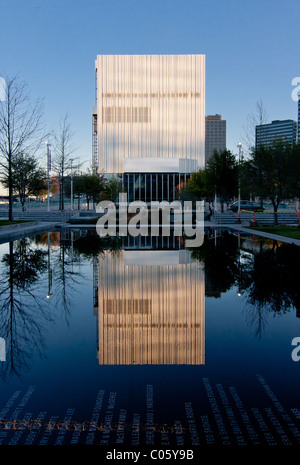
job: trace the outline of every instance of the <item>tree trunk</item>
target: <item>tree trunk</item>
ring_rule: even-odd
[[[64,178],[62,174],[61,185],[61,210],[64,210]]]
[[[62,210],[62,196],[61,183],[61,179],[59,179],[59,210]]]
[[[274,212],[274,224],[277,225],[278,225],[278,216],[277,214],[278,206],[277,202],[273,201],[272,200]]]
[[[9,165],[8,169],[9,187],[9,221],[13,221],[13,189],[12,170],[12,164],[11,155],[9,155]]]

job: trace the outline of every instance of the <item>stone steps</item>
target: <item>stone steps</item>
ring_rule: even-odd
[[[45,222],[67,222],[72,216],[76,214],[76,211],[67,211],[63,212],[59,211],[53,211],[49,212],[45,211],[24,211],[26,212],[18,211],[13,211],[13,219],[16,220],[40,221]],[[8,212],[2,211],[0,214],[0,218],[8,218]]]
[[[215,213],[212,219],[215,223],[220,224],[234,224],[238,223],[245,224],[249,225],[254,219],[256,224],[261,225],[275,224],[275,218],[273,212],[267,213],[256,213],[253,216],[253,212],[241,212],[240,219],[238,213],[228,212],[221,213],[215,212]],[[283,213],[279,212],[281,213],[277,213],[278,224],[299,224],[299,217],[297,217],[297,213]]]

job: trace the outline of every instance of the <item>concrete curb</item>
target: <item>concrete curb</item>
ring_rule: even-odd
[[[36,223],[26,226],[23,222],[23,228],[19,227],[14,229],[13,228],[1,231],[0,232],[0,243],[4,243],[13,240],[15,240],[43,232],[48,231],[54,230],[58,226],[56,222],[51,223],[45,222],[33,222]]]
[[[32,226],[41,223],[38,221],[31,221],[29,220],[22,223],[16,223],[16,224],[0,226],[0,233],[3,231],[12,230],[26,227],[28,224],[28,226]]]
[[[260,236],[269,239],[275,240],[279,242],[282,242],[292,244],[299,246],[300,246],[300,240],[288,237],[270,233],[264,232],[265,231],[254,230],[244,227],[239,226],[235,224],[231,224],[233,225],[226,225],[227,230],[228,229],[233,229],[251,234],[252,235]]]

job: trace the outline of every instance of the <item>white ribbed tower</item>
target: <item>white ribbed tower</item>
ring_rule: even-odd
[[[205,160],[205,55],[98,55],[95,64],[96,75],[95,98],[95,105],[93,109],[93,166],[106,173],[119,174],[133,170],[136,165],[137,170],[147,172],[175,172],[188,173],[204,166]]]

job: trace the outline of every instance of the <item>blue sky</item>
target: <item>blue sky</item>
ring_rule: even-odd
[[[200,53],[206,55],[206,114],[220,113],[227,122],[227,147],[237,154],[237,143],[243,138],[248,114],[254,111],[258,100],[262,100],[270,121],[274,119],[297,119],[297,104],[291,99],[292,79],[300,75],[300,45],[299,22],[300,5],[298,0],[217,0],[211,1],[195,0],[0,0],[0,71],[12,76],[19,74],[28,84],[33,97],[45,97],[45,113],[48,129],[54,129],[67,111],[74,133],[74,143],[78,148],[77,155],[83,160],[91,160],[91,109],[94,102],[94,61],[97,54],[169,54]]]

